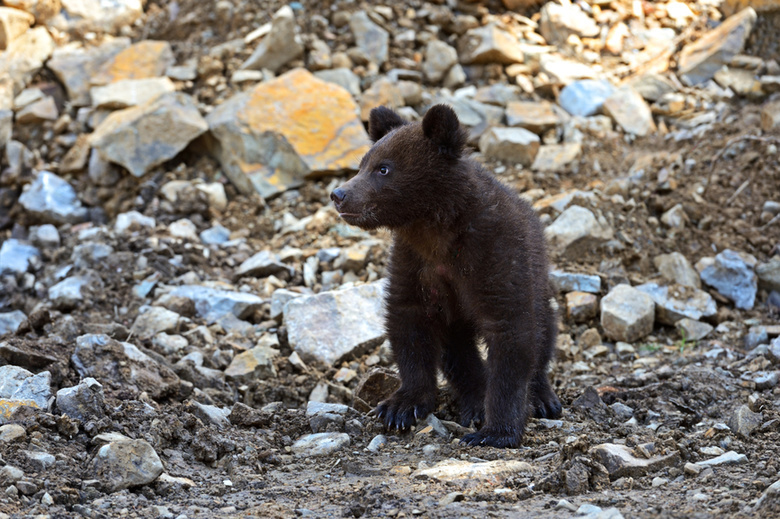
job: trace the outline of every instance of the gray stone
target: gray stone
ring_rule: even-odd
[[[698,466],[708,467],[724,465],[734,465],[743,464],[748,461],[747,456],[743,454],[739,454],[734,451],[729,451],[715,458],[713,458],[708,460],[697,462]]]
[[[384,337],[383,307],[384,281],[379,281],[374,283],[292,299],[284,306],[284,321],[287,327],[290,346],[305,360],[314,359],[332,365],[351,355],[357,355],[364,351],[381,343]]]
[[[117,0],[93,2],[85,2],[81,0],[61,0],[63,10],[51,19],[48,24],[63,32],[67,32],[83,34],[92,31],[111,34],[119,31],[122,27],[129,26],[143,15],[143,3],[137,0]]]
[[[775,291],[780,292],[780,256],[775,256],[766,263],[761,263],[756,266],[756,271],[758,278],[759,288],[769,291]]]
[[[7,334],[13,334],[19,329],[20,325],[27,320],[27,316],[21,311],[15,310],[10,312],[4,312],[0,313],[0,336]]]
[[[60,389],[56,395],[56,406],[60,412],[80,421],[85,422],[101,419],[104,415],[104,396],[103,387],[98,381],[91,377],[87,377],[80,381],[78,385],[72,387]]]
[[[34,226],[30,228],[30,234],[29,238],[32,243],[43,248],[55,248],[60,246],[60,236],[56,227],[51,224],[46,224],[39,226]]]
[[[153,78],[129,79],[120,80],[103,86],[93,87],[90,91],[93,107],[114,110],[143,104],[153,100],[165,93],[175,91],[175,86],[171,80],[166,77],[151,77]]]
[[[549,275],[549,279],[554,289],[558,292],[570,292],[577,291],[598,294],[601,289],[601,278],[596,275],[574,273],[570,273],[558,270],[552,270]]]
[[[759,511],[764,510],[764,516],[765,518],[767,513],[776,513],[780,508],[780,479],[771,485],[763,492],[761,496],[755,504],[754,510]]]
[[[278,276],[283,273],[287,276],[294,276],[294,269],[280,261],[277,254],[267,250],[265,250],[255,254],[240,265],[235,274],[237,278],[246,276],[255,277],[266,277],[272,275]]]
[[[93,290],[99,290],[104,286],[100,277],[93,272],[88,273],[90,274],[85,275],[69,277],[49,288],[48,293],[48,297],[54,307],[60,310],[69,310],[74,308],[85,299],[85,288]]]
[[[20,469],[9,464],[6,464],[0,471],[0,481],[1,481],[7,484],[13,484],[20,480],[24,477],[24,472]]]
[[[35,180],[19,198],[19,202],[30,215],[39,220],[58,224],[67,223],[79,223],[88,219],[87,209],[83,207],[73,187],[66,181],[60,177],[48,171],[40,171],[37,175]]]
[[[642,338],[652,332],[655,315],[655,303],[649,295],[625,284],[620,284],[613,288],[601,301],[601,324],[607,337],[611,339],[630,343]]]
[[[288,62],[302,55],[304,50],[299,38],[295,33],[296,26],[293,11],[290,7],[285,5],[273,15],[270,32],[265,36],[249,58],[244,63],[241,68],[254,70],[267,69],[275,72]]]
[[[613,232],[604,218],[598,218],[589,210],[580,206],[569,206],[545,231],[545,235],[553,251],[560,255],[569,256],[578,254],[584,250],[599,245],[613,237]]]
[[[598,312],[598,299],[596,295],[589,293],[575,291],[567,293],[565,298],[566,308],[566,313],[567,317],[575,322],[585,322],[595,317]]]
[[[768,352],[769,358],[776,364],[780,364],[780,337],[777,337],[769,343]]]
[[[111,246],[104,243],[94,242],[86,242],[78,245],[74,247],[71,255],[71,259],[76,267],[84,269],[94,266],[107,258],[113,254],[114,250]]]
[[[780,127],[780,102],[774,101],[775,102],[770,102],[764,105],[761,112],[761,128],[765,131],[770,131],[776,128]]]
[[[230,230],[219,224],[216,224],[210,228],[201,232],[199,236],[202,242],[207,245],[220,245],[226,243],[230,238]]]
[[[51,375],[47,370],[34,375],[26,370],[13,366],[4,366],[0,368],[0,398],[21,402],[24,401],[33,403],[35,407],[42,409],[47,410],[49,406],[49,401],[52,397],[51,386]],[[0,421],[3,417],[3,411],[0,409]]]
[[[285,289],[277,289],[272,293],[271,300],[270,317],[273,319],[278,319],[282,317],[286,303],[295,298],[300,297],[304,294]]]
[[[678,252],[671,252],[673,253],[658,255],[653,259],[653,263],[664,278],[671,283],[697,288],[701,288],[701,281],[698,273],[693,267],[684,255]]]
[[[691,287],[679,285],[661,286],[656,283],[646,283],[635,288],[649,295],[656,304],[656,320],[662,324],[673,325],[682,318],[686,318],[697,320],[714,316],[717,312],[717,306],[715,300],[705,291]]]
[[[328,433],[317,433],[306,435],[298,439],[292,446],[292,452],[301,457],[329,455],[350,445],[350,439],[348,435],[344,433],[326,432]]]
[[[758,287],[757,278],[751,265],[746,262],[744,257],[734,251],[727,249],[716,255],[712,263],[700,270],[701,279],[708,285],[714,288],[722,295],[732,300],[737,308],[749,310],[753,308]]]
[[[231,410],[230,408],[222,408],[212,405],[202,404],[193,400],[189,408],[193,413],[197,417],[206,424],[213,424],[221,428],[226,427],[230,425],[229,417]]]
[[[678,90],[673,83],[663,75],[650,73],[652,74],[644,74],[629,83],[629,85],[643,97],[646,101],[653,102],[657,101],[667,94],[673,93]]]
[[[163,332],[176,332],[186,319],[177,313],[160,306],[151,306],[139,314],[135,320],[131,329],[131,333],[141,339],[150,339],[157,334]]]
[[[353,14],[350,19],[349,24],[354,36],[357,47],[362,50],[369,59],[380,66],[387,60],[388,56],[389,33],[370,19],[365,11],[361,10]]]
[[[487,158],[500,160],[512,163],[518,163],[528,167],[532,164],[539,150],[540,140],[538,136],[532,132],[523,128],[500,128],[496,127],[486,131],[479,139],[479,147],[482,154]]]
[[[665,212],[661,216],[661,222],[673,229],[680,229],[684,228],[688,219],[682,204],[677,204]]]
[[[342,404],[338,404],[308,401],[306,411],[306,416],[309,417],[325,413],[329,414],[346,415],[350,410],[349,406]]]
[[[572,35],[591,38],[599,35],[600,29],[597,23],[576,4],[560,5],[549,1],[543,6],[539,23],[539,31],[549,45],[568,45],[567,39]]]
[[[0,398],[10,398],[12,394],[16,391],[25,380],[33,375],[31,372],[21,367],[12,365],[0,366]]]
[[[25,439],[26,435],[25,428],[19,425],[15,424],[7,424],[0,427],[0,444],[8,444]]]
[[[28,30],[12,41],[4,51],[0,53],[0,78],[9,78],[13,83],[13,92],[18,95],[42,68],[45,61],[51,56],[55,46],[55,42],[45,26],[38,26]]]
[[[732,431],[745,439],[756,429],[760,426],[763,420],[762,413],[753,413],[747,405],[742,405],[734,411],[727,424]]]
[[[56,459],[52,454],[46,452],[23,450],[22,452],[33,466],[35,466],[38,471],[43,472],[55,465]]]
[[[104,160],[118,164],[127,169],[133,176],[140,177],[153,168],[174,157],[193,140],[208,130],[208,125],[200,113],[193,99],[186,94],[179,92],[171,92],[159,96],[152,101],[136,106],[113,112],[100,123],[90,137],[92,145],[99,153]]]
[[[606,443],[590,448],[589,453],[607,469],[610,479],[614,480],[621,477],[641,477],[680,463],[680,455],[678,451],[668,455],[654,457],[647,459],[635,457],[629,448],[624,445]]]
[[[604,100],[602,107],[605,113],[609,116],[628,133],[639,136],[645,136],[655,131],[656,128],[649,105],[638,93],[629,87],[621,87],[614,92],[608,98]]]
[[[276,371],[274,365],[274,360],[279,354],[279,350],[266,345],[262,345],[250,349],[235,356],[228,367],[225,371],[225,375],[228,379],[241,383],[247,383],[253,380],[259,380],[276,377]]]
[[[469,132],[469,144],[475,144],[484,133],[489,129],[500,124],[504,116],[504,110],[500,107],[482,103],[466,97],[439,95],[433,100],[432,104],[447,104],[454,110],[460,122]],[[533,160],[532,156],[529,160]]]
[[[504,480],[509,476],[522,472],[529,472],[533,470],[532,465],[523,461],[498,459],[500,460],[474,462],[463,460],[448,459],[440,462],[432,467],[419,469],[412,473],[412,478],[419,479],[431,479],[443,482],[489,482],[495,484]]]
[[[558,114],[554,111],[552,103],[545,101],[540,102],[520,101],[512,101],[507,104],[506,113],[507,124],[512,127],[521,127],[538,134],[542,134],[551,129],[555,128],[560,121]]]
[[[199,239],[197,233],[197,228],[193,222],[186,218],[175,221],[168,225],[168,231],[171,236],[185,240],[196,241],[196,243]]]
[[[116,233],[120,234],[139,231],[143,229],[153,229],[157,223],[153,217],[147,217],[136,211],[130,211],[128,212],[117,215],[114,229]]]
[[[218,289],[196,285],[184,285],[175,288],[167,294],[158,299],[157,304],[163,306],[173,298],[185,298],[193,301],[198,316],[212,323],[227,313],[232,313],[241,320],[260,308],[265,300],[252,294]]]
[[[386,436],[382,434],[377,435],[371,440],[366,448],[371,452],[376,453],[380,451],[387,444],[388,440]]]
[[[704,338],[715,329],[707,323],[692,319],[686,318],[678,320],[675,324],[675,326],[682,338],[686,341],[698,341]]]
[[[149,484],[155,480],[163,471],[163,464],[152,446],[144,440],[123,440],[111,442],[100,447],[93,461],[92,470],[95,477],[100,481],[107,492],[111,493],[128,488]]]
[[[574,81],[563,88],[560,94],[559,99],[560,106],[572,115],[585,117],[594,115],[600,112],[604,103],[615,91],[615,87],[607,80],[599,80],[585,79],[578,81]]]
[[[452,47],[446,43],[437,39],[433,39],[426,45],[422,67],[423,74],[428,81],[435,84],[442,80],[453,65],[457,64],[458,58],[457,51]]]
[[[71,357],[72,364],[78,374],[83,377],[91,377],[103,383],[119,384],[124,390],[138,393],[145,392],[153,399],[166,398],[178,393],[180,382],[178,376],[169,368],[160,364],[132,344],[114,340],[105,335],[88,334],[77,338],[75,351]]]
[[[630,407],[620,402],[616,402],[608,406],[615,414],[619,419],[624,420],[628,420],[634,416],[634,410]]]
[[[501,24],[496,22],[491,22],[483,26],[468,30],[458,41],[458,54],[461,63],[465,65],[478,64],[497,63],[508,65],[515,63],[521,63],[526,59],[516,37]]]
[[[355,97],[359,96],[361,92],[360,79],[350,68],[340,68],[325,70],[321,70],[314,73],[314,76],[330,83],[333,83],[342,87]]]
[[[560,172],[565,171],[570,164],[577,160],[581,153],[583,147],[578,143],[566,143],[562,144],[556,144],[542,145],[539,150],[530,168],[535,171],[554,172]]]
[[[678,55],[678,74],[681,80],[688,85],[697,85],[705,82],[713,77],[718,70],[729,63],[734,56],[741,53],[757,19],[756,11],[749,7],[728,18],[716,28],[711,30],[695,41],[684,46]]]
[[[772,389],[777,385],[780,378],[780,372],[774,371],[767,372],[765,371],[759,371],[752,374],[752,378],[757,390],[761,390]]]

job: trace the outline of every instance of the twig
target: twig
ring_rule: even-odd
[[[772,225],[778,222],[780,222],[780,214],[779,214],[775,216],[771,219],[771,220],[759,228],[759,230],[764,230],[771,226]]]
[[[725,206],[728,206],[747,188],[750,183],[750,178],[742,183],[726,202]]]
[[[742,135],[731,139],[718,151],[712,161],[708,178],[707,183],[702,193],[702,197],[705,196],[712,182],[716,163],[732,145],[740,141],[749,140],[767,143],[780,143],[780,139],[773,137],[763,137],[752,135]],[[741,187],[737,190],[738,192],[748,186]],[[726,203],[730,203],[731,199]]]

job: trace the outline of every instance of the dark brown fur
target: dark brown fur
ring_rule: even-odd
[[[376,108],[370,113],[369,132],[374,144],[362,160],[358,174],[330,195],[342,217],[349,223],[367,229],[385,226],[393,231],[393,246],[390,259],[386,326],[403,386],[376,409],[387,427],[406,429],[435,409],[437,367],[442,369],[459,402],[462,424],[483,424],[479,430],[462,438],[465,443],[509,447],[520,444],[530,408],[535,417],[558,417],[562,409],[545,372],[553,352],[556,335],[556,317],[550,305],[551,292],[548,281],[548,263],[542,225],[532,209],[472,159],[463,156],[467,136],[452,109],[439,104],[428,111],[421,123],[406,123],[389,108]],[[477,339],[484,338],[488,348],[487,364],[481,359],[477,347]]]

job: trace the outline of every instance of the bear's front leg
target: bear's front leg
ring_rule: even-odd
[[[398,366],[402,386],[389,398],[378,405],[376,412],[387,428],[405,430],[434,410],[436,400],[437,386],[436,376],[441,347],[440,340],[436,337],[435,328],[426,316],[422,306],[413,305],[400,309],[391,303],[388,308],[387,327],[393,353]]]
[[[518,446],[522,440],[528,413],[527,404],[529,384],[537,362],[535,334],[532,330],[525,331],[516,326],[508,329],[484,334],[488,349],[488,379],[485,403],[486,417],[484,426],[476,432],[464,436],[460,442],[474,446],[479,445],[505,448]]]

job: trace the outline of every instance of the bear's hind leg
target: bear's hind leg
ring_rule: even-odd
[[[476,333],[473,327],[463,322],[457,322],[448,328],[444,346],[443,363],[443,371],[457,400],[460,413],[460,424],[467,427],[473,422],[477,427],[484,422],[485,410],[485,403],[486,373],[485,366],[477,347]]]

